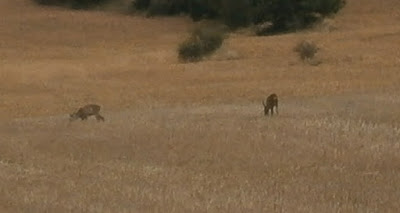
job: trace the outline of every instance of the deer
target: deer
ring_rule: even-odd
[[[273,116],[274,112],[274,106],[276,110],[277,115],[278,113],[279,115],[278,110],[278,96],[274,93],[270,95],[269,95],[264,103],[264,100],[262,103],[264,107],[264,115],[267,116],[269,115],[269,111],[271,111],[271,116]]]
[[[99,105],[95,104],[89,104],[80,108],[75,112],[71,114],[70,115],[70,121],[73,121],[78,119],[85,120],[90,116],[95,116],[96,120],[99,121],[103,121],[105,120],[104,117],[99,114],[100,108],[101,108]]]

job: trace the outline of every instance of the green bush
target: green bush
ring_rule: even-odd
[[[67,3],[67,0],[34,0],[34,2],[35,2],[42,5],[63,5]]]
[[[87,9],[112,1],[110,0],[32,0],[39,4],[44,5],[63,6],[69,7],[75,9]]]
[[[72,7],[75,9],[89,9],[89,8],[104,4],[105,3],[112,1],[110,0],[74,0],[72,3]]]
[[[179,58],[183,60],[184,61],[194,61],[198,60],[203,56],[203,52],[202,45],[201,41],[192,39],[188,39],[190,40],[185,41],[180,45],[178,50],[179,56]]]
[[[248,0],[237,0],[233,1],[229,0],[223,0],[222,5],[221,13],[222,21],[228,26],[233,29],[240,27],[248,26],[252,19],[251,16],[251,6]]]
[[[189,14],[191,18],[195,21],[198,21],[205,18],[206,19],[215,19],[219,17],[219,11],[221,7],[221,2],[218,0],[211,1],[211,0],[207,1],[207,0],[204,1],[200,0],[188,0],[187,9],[188,10],[184,11],[185,13]]]
[[[219,29],[209,28],[198,28],[192,32],[191,37],[182,43],[180,45],[178,49],[179,58],[184,61],[195,61],[200,60],[204,57],[212,53],[217,49],[221,47],[225,36],[223,31]]]
[[[313,59],[315,55],[318,51],[319,49],[315,43],[311,41],[305,40],[298,43],[293,50],[296,52],[298,52],[299,56],[303,61]]]
[[[132,2],[132,5],[133,9],[142,10],[147,10],[149,8],[150,4],[151,1],[149,0],[136,0]]]
[[[336,13],[345,6],[346,2],[345,0],[308,0],[307,3],[308,4],[307,6],[308,10],[311,10],[316,12],[323,16],[328,16]]]
[[[253,24],[260,24],[268,22],[272,23],[271,28],[263,30],[260,34],[268,34],[286,32],[305,28],[310,26],[317,21],[326,16],[337,13],[345,4],[345,0],[134,0],[134,9],[145,10],[151,15],[173,15],[181,13],[187,14],[195,21],[206,18],[217,19],[233,29],[240,27],[244,27]]]
[[[292,31],[306,28],[327,16],[337,13],[346,4],[345,0],[265,0],[263,6],[256,10],[255,16],[253,17],[254,23],[270,22],[273,24],[269,28],[257,32],[258,35],[265,35]]]
[[[188,13],[188,1],[186,0],[134,0],[132,4],[133,9],[136,10],[143,11],[147,11],[147,12],[149,16],[162,15],[173,15],[181,13]]]
[[[257,35],[273,34],[292,31],[307,28],[317,21],[327,16],[337,13],[345,4],[345,0],[130,0],[132,3],[130,7],[134,10],[146,11],[149,16],[162,15],[175,15],[183,13],[188,15],[195,21],[203,19],[215,19],[234,29],[255,24],[272,23],[270,27],[257,31]],[[113,1],[114,0],[32,0],[40,4],[65,6],[77,9],[86,9],[97,6],[101,4]]]

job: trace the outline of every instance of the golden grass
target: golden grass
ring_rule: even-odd
[[[399,78],[400,53],[396,45],[400,43],[399,2],[395,0],[366,0],[361,3],[351,0],[346,7],[334,20],[336,30],[330,32],[314,30],[279,36],[263,37],[251,37],[242,32],[232,34],[219,51],[208,60],[198,63],[180,64],[175,50],[193,24],[186,18],[154,18],[148,19],[98,11],[84,12],[37,6],[27,0],[3,1],[0,6],[0,138],[0,212],[397,212],[399,207],[400,177],[398,173],[400,141]],[[106,121],[98,123],[93,119],[68,123],[68,113],[89,102],[101,104]],[[317,55],[323,62],[318,66],[310,66],[301,62],[293,48],[302,39],[314,40],[321,49]],[[280,115],[269,119],[263,116],[261,101],[272,91],[280,96]]]

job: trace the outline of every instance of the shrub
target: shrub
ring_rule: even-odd
[[[187,0],[136,0],[132,2],[132,7],[134,10],[147,11],[148,16],[163,15],[173,15],[181,13],[188,13],[188,4],[189,4]]]
[[[318,13],[325,17],[336,13],[345,6],[346,2],[345,0],[314,0],[314,11]]]
[[[195,61],[199,60],[208,55],[212,53],[222,45],[224,38],[224,33],[222,30],[215,28],[208,28],[202,27],[204,28],[198,28],[193,31],[191,36],[185,41],[179,45],[178,51],[180,59],[184,61]]]
[[[319,49],[316,44],[310,41],[304,40],[297,44],[295,48],[294,49],[295,52],[298,52],[299,56],[303,61],[313,59],[315,55]]]
[[[219,11],[222,6],[220,0],[211,1],[193,0],[189,0],[188,3],[187,8],[187,12],[194,21],[198,21],[205,18],[210,19],[214,19],[219,17]]]
[[[89,9],[89,8],[97,6],[103,4],[107,2],[109,2],[112,0],[75,0],[71,1],[71,6],[74,9]]]
[[[132,2],[130,7],[136,10],[146,11],[149,16],[162,15],[174,15],[183,13],[188,15],[195,21],[203,19],[216,19],[233,29],[244,27],[254,24],[271,23],[273,24],[267,28],[259,29],[256,35],[264,35],[280,33],[292,31],[309,27],[317,21],[327,16],[337,13],[346,4],[345,0],[130,0],[128,1]],[[105,3],[114,1],[112,0],[32,0],[40,4],[66,6],[77,9],[87,9]],[[128,0],[119,0],[123,2]]]
[[[259,36],[266,35],[270,33],[270,30],[272,26],[272,22],[267,22],[260,24],[256,25],[253,27],[255,34]]]
[[[174,2],[173,2],[166,0],[152,0],[148,8],[148,15],[174,15],[175,13],[174,9],[173,11],[174,6]]]
[[[69,7],[75,9],[87,9],[112,1],[110,0],[32,0],[39,4],[46,5],[60,6],[64,6]]]
[[[62,5],[67,3],[67,0],[34,0],[34,2],[35,2],[42,5]]]
[[[147,10],[149,8],[150,4],[150,0],[136,0],[132,2],[132,6],[134,9],[141,10]]]
[[[198,60],[202,57],[203,53],[203,51],[201,41],[193,39],[189,39],[185,41],[180,45],[178,50],[180,59],[181,59],[185,61],[194,61]]]
[[[221,17],[222,21],[228,26],[232,29],[236,29],[237,28],[246,26],[250,23],[252,19],[251,16],[251,5],[250,5],[248,0],[237,0],[233,1],[229,0],[223,0],[222,2]]]
[[[272,8],[272,19],[273,25],[270,31],[274,33],[277,32],[293,31],[295,30],[307,28],[311,26],[316,22],[321,20],[327,16],[337,13],[346,4],[345,0],[305,0],[301,1],[293,0],[275,0],[274,6]],[[286,11],[286,13],[279,12],[281,11]]]
[[[317,11],[319,3],[326,0],[305,0],[301,1],[295,0],[271,0],[271,4],[259,13],[264,14],[262,13],[269,14],[269,17],[265,15],[268,20],[263,21],[270,21],[273,25],[264,34],[272,34],[284,32],[288,32],[306,28],[310,26],[315,22],[322,16]]]
[[[160,0],[134,0],[133,8],[147,11],[149,15],[173,15],[181,13],[187,14],[195,21],[206,18],[217,19],[233,29],[247,26],[251,24],[259,24],[267,22],[273,23],[270,27],[259,32],[258,35],[271,34],[286,32],[308,27],[318,20],[327,16],[338,12],[345,4],[345,0],[250,0]]]

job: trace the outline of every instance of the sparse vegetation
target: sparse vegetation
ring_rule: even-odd
[[[219,48],[222,44],[225,36],[223,31],[217,28],[211,27],[212,28],[205,27],[201,27],[194,30],[189,38],[185,41],[179,45],[178,51],[180,59],[184,61],[196,61],[212,53]]]
[[[400,121],[399,66],[400,52],[394,45],[400,43],[398,16],[399,0],[353,0],[336,20],[337,32],[329,33],[312,32],[262,38],[247,35],[247,29],[234,34],[217,51],[234,51],[240,55],[236,60],[212,60],[201,63],[177,64],[177,44],[193,25],[186,19],[129,17],[111,13],[71,11],[40,7],[27,0],[1,0],[0,5],[0,163],[0,213],[48,213],[162,212],[173,213],[302,212],[310,213],[385,212],[398,212],[400,188]],[[322,48],[313,58],[324,56],[324,66],[314,67],[302,64],[293,48],[305,36]],[[102,104],[106,122],[96,122],[93,117],[69,125],[67,113],[90,102]],[[264,118],[261,100],[274,91],[279,95],[280,115],[270,119]]]
[[[319,49],[315,43],[311,41],[307,40],[302,40],[304,41],[299,42],[294,49],[294,51],[298,53],[300,58],[304,61],[307,60],[312,60]]]

